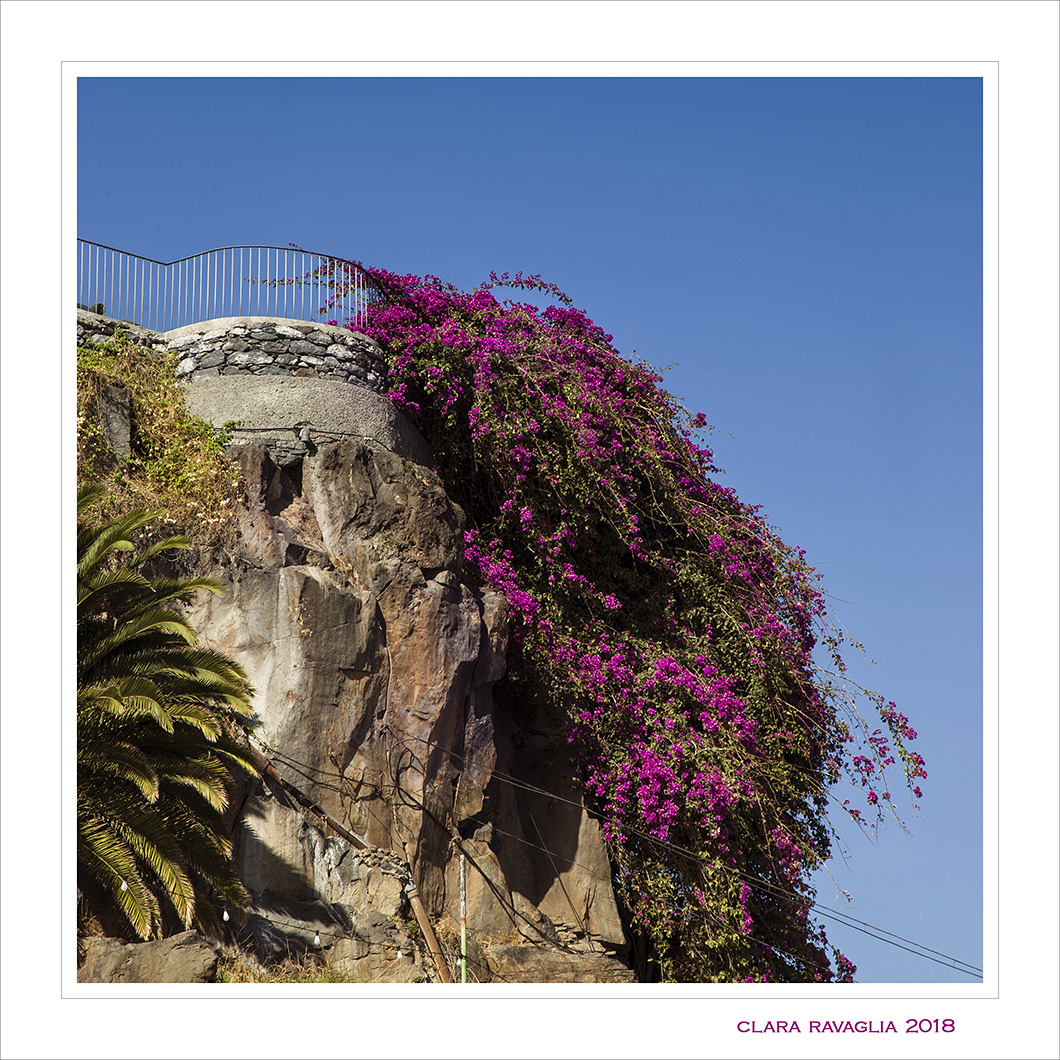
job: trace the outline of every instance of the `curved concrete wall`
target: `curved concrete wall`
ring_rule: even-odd
[[[342,437],[365,438],[425,467],[434,464],[430,447],[412,423],[385,396],[387,369],[383,352],[371,339],[343,328],[297,320],[255,317],[218,318],[159,333],[78,309],[78,345],[107,342],[119,331],[133,342],[153,350],[175,352],[179,358],[177,373],[185,382],[185,402],[190,412],[218,427],[235,422],[233,444],[264,441],[270,452],[281,461],[306,453],[305,440],[319,442]]]
[[[235,443],[256,440],[289,442],[296,448],[303,428],[308,428],[309,440],[318,442],[340,437],[366,438],[421,465],[430,466],[433,462],[430,447],[410,421],[385,397],[365,388],[334,380],[283,375],[233,375],[197,378],[185,385],[185,401],[191,413],[218,426],[237,421],[233,436]]]

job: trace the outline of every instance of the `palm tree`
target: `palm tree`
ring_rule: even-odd
[[[165,604],[191,601],[198,590],[221,591],[221,583],[205,578],[178,579],[145,576],[141,569],[162,551],[189,547],[186,537],[170,537],[137,550],[132,539],[158,515],[139,510],[96,526],[84,516],[103,491],[87,485],[78,492],[77,628],[78,632],[77,762],[78,888],[81,908],[144,939],[161,936],[170,928],[194,926],[215,935],[221,927],[211,897],[238,913],[249,898],[233,867],[225,815],[234,773],[257,774],[240,734],[240,722],[249,716],[252,692],[244,669],[220,653],[198,646],[194,631],[183,616]]]

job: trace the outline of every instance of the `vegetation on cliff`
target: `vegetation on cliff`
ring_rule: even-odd
[[[805,554],[784,544],[753,508],[716,482],[712,453],[695,440],[707,421],[684,410],[651,366],[622,357],[607,334],[540,277],[496,277],[469,294],[440,280],[365,270],[384,296],[357,328],[376,339],[390,356],[392,399],[414,419],[435,449],[439,474],[468,517],[464,556],[468,573],[507,595],[515,627],[510,680],[566,720],[587,804],[602,820],[612,859],[615,890],[657,976],[667,981],[850,981],[855,967],[828,946],[824,930],[813,918],[812,872],[828,859],[833,833],[826,816],[830,800],[870,828],[891,808],[892,775],[902,772],[917,799],[924,761],[907,747],[916,735],[894,705],[845,681],[841,642]],[[493,296],[497,286],[544,291],[560,303],[545,309]]]
[[[236,731],[250,712],[251,691],[244,670],[225,656],[197,645],[193,629],[169,603],[188,602],[198,591],[220,591],[220,584],[206,578],[186,579],[145,576],[144,571],[154,556],[190,545],[186,537],[168,537],[138,549],[134,542],[155,515],[139,510],[102,522],[90,510],[102,500],[102,487],[79,488],[77,552],[77,843],[79,923],[93,919],[108,931],[147,939],[192,926],[217,935],[220,928],[215,902],[234,912],[244,909],[248,896],[232,865],[227,810],[233,773],[256,774]]]
[[[137,508],[160,511],[158,527],[165,532],[181,531],[203,544],[223,543],[233,528],[232,513],[243,497],[237,467],[223,455],[226,434],[188,413],[184,404],[182,387],[175,374],[176,355],[164,351],[150,352],[119,335],[107,343],[77,348],[77,458],[78,482],[106,485],[98,501],[99,517],[113,517]],[[118,455],[106,434],[104,405],[115,391],[122,392],[129,404],[128,456]]]

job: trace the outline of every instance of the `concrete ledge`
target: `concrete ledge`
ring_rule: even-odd
[[[234,327],[286,326],[303,332],[314,330],[335,336],[337,341],[355,334],[362,338],[358,332],[353,332],[343,327],[304,319],[261,316],[236,316],[234,317],[214,318],[186,325],[163,333],[165,338],[170,341],[186,336],[226,331]]]
[[[428,443],[410,421],[388,399],[370,390],[335,380],[284,376],[225,375],[197,379],[185,384],[185,402],[190,412],[218,427],[236,420],[245,431],[235,430],[233,442],[294,440],[300,428],[309,426],[311,439],[320,443],[329,432],[341,437],[365,438],[423,466],[432,467],[433,455]]]

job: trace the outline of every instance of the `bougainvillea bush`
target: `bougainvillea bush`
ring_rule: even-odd
[[[844,681],[841,639],[804,552],[786,546],[758,512],[717,482],[712,453],[696,440],[706,425],[665,390],[656,369],[621,356],[606,333],[540,277],[496,276],[469,294],[441,281],[365,269],[380,295],[358,328],[378,341],[389,356],[392,400],[411,416],[435,448],[439,473],[467,516],[465,559],[468,573],[507,596],[513,618],[513,676],[527,696],[545,697],[565,720],[587,806],[600,817],[612,860],[614,885],[631,931],[645,944],[656,974],[666,981],[851,981],[855,966],[831,948],[813,914],[812,874],[830,854],[829,802],[871,828],[891,804],[891,775],[904,773],[910,787],[925,775],[922,759],[907,748],[916,735],[894,706]],[[543,309],[494,295],[498,287],[544,292],[554,304]]]

